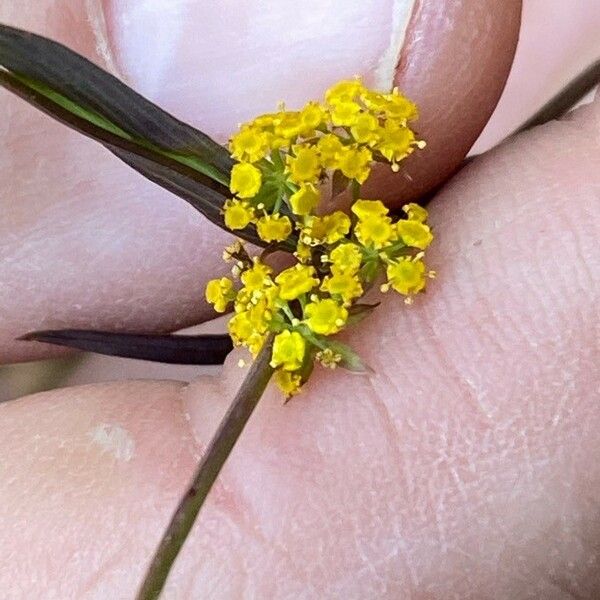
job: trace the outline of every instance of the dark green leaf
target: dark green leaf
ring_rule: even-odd
[[[224,194],[226,188],[181,162],[174,160],[165,154],[128,137],[114,126],[107,124],[97,115],[80,117],[81,110],[68,110],[66,101],[56,101],[56,97],[52,97],[39,91],[40,85],[29,85],[20,78],[8,73],[0,71],[0,84],[29,102],[37,108],[81,133],[101,143],[130,166],[152,181],[184,199],[214,223],[225,229],[221,208],[226,198]],[[244,230],[235,233],[240,237],[258,245],[266,245],[257,235],[253,227],[249,227]]]
[[[219,193],[205,186],[189,176],[169,167],[127,151],[107,145],[113,153],[138,172],[150,180],[185,200],[195,208],[220,227],[231,233],[225,226],[219,203],[221,199]],[[259,246],[267,246],[258,236],[255,227],[251,225],[242,230],[236,231],[235,235]]]
[[[63,346],[100,354],[120,357],[175,364],[212,365],[222,364],[233,347],[230,337],[226,335],[206,335],[194,336],[172,335],[136,334],[67,329],[32,332],[18,339],[26,341],[36,341]]]
[[[60,45],[35,35],[0,25],[0,84],[52,117],[81,133],[101,143],[130,166],[152,181],[184,199],[214,223],[226,230],[221,209],[230,192],[219,180],[228,181],[231,159],[225,149],[200,132],[180,122],[146,100],[110,75],[83,58]],[[265,246],[252,226],[235,233],[240,237],[258,245]],[[65,62],[63,70],[55,58],[40,58],[37,53],[54,49]],[[65,73],[72,73],[76,67],[82,70],[72,81],[67,81]],[[203,162],[208,156],[216,156],[215,165],[208,165]],[[127,118],[121,114],[128,106],[134,112]],[[115,93],[115,99],[103,91],[104,85]],[[100,98],[92,102],[96,91]],[[49,70],[43,75],[45,66]]]
[[[196,158],[199,162],[211,166],[227,180],[233,163],[226,149],[201,132],[177,119],[146,99],[113,76],[63,45],[43,37],[4,25],[0,25],[0,65],[8,71],[44,85],[76,104],[97,114],[129,134],[170,152]]]

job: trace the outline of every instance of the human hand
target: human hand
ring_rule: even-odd
[[[371,379],[351,378],[341,372],[313,378],[304,394],[283,408],[274,393],[266,396],[226,467],[174,571],[165,597],[457,597],[496,598],[593,596],[600,584],[595,577],[595,522],[600,472],[589,458],[598,447],[597,374],[597,261],[600,110],[597,103],[567,122],[553,124],[518,139],[472,164],[430,206],[439,240],[430,257],[441,273],[430,294],[406,311],[388,299],[375,318],[354,333],[354,343],[378,374]],[[48,597],[130,597],[204,444],[209,438],[241,376],[232,356],[221,380],[203,378],[190,385],[132,382],[56,391],[3,406],[1,421],[4,462],[2,534],[11,552],[0,572],[2,587],[14,596],[46,593]],[[188,256],[186,271],[198,267]]]

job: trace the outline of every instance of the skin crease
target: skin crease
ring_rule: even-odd
[[[0,91],[5,117],[0,127],[3,146],[11,150],[0,155],[0,199],[12,208],[0,214],[0,362],[15,362],[60,353],[57,349],[13,340],[31,330],[66,327],[141,331],[179,329],[199,322],[214,314],[202,299],[206,279],[225,271],[219,256],[229,236],[216,230],[188,206],[137,175],[97,145],[55,123],[5,92]],[[437,131],[446,131],[448,119],[461,124],[454,132],[462,144],[447,149],[442,162],[432,162],[425,178],[461,160],[495,106],[510,65],[518,33],[520,1],[483,3],[490,9],[482,13],[480,0],[452,4],[445,21],[438,2],[421,2],[409,31],[429,30],[434,48],[445,40],[449,47],[466,55],[460,75],[463,84],[478,69],[490,75],[476,80],[474,87],[457,86],[455,114],[449,114],[445,101],[439,114],[430,99],[436,72],[443,83],[448,66],[435,58],[438,52],[415,52],[413,59],[404,52],[402,72],[396,83],[411,80],[411,91],[424,103],[422,119],[434,144]],[[30,10],[16,9],[13,0],[0,0],[0,21],[51,35],[107,67],[125,68],[129,49],[120,42],[115,30],[124,26],[109,3],[105,3],[110,46],[118,54],[107,62],[99,51],[89,20],[99,27],[95,12],[88,15],[86,7],[95,3],[49,2],[45,11],[37,1]],[[184,48],[192,49],[173,59],[173,69],[186,84],[178,83],[176,98],[152,94],[150,74],[145,81],[132,72],[130,82],[185,118],[190,117],[210,131],[232,130],[242,116],[237,113],[208,112],[204,120],[197,96],[201,90],[217,88],[219,82],[183,77],[194,64],[194,72],[200,72],[203,59],[210,75],[212,63],[203,57],[202,36],[192,29],[184,29]],[[284,86],[297,101],[315,96],[341,77],[362,73],[369,77],[379,53],[383,53],[390,36],[389,18],[379,19],[372,26],[384,27],[381,36],[364,33],[377,50],[364,49],[372,58],[364,64],[359,54],[340,71],[336,61],[324,61],[330,71],[319,73],[318,88],[309,88],[296,76]],[[281,97],[281,84],[258,47],[254,63],[263,65],[262,71],[240,79],[240,84],[252,86],[257,76],[263,83],[265,108],[272,109]],[[323,63],[318,44],[336,49],[336,39],[347,39],[347,28],[333,27],[329,37],[315,39],[311,65]],[[160,49],[176,43],[167,13],[164,20],[155,18],[156,39],[167,36]],[[187,4],[191,12],[183,15],[184,22],[200,18],[210,5],[192,2]],[[371,23],[357,3],[357,26],[366,27]],[[92,286],[81,275],[81,264],[92,271],[96,284]],[[475,30],[482,33],[477,52],[470,52]],[[175,84],[167,78],[158,82],[157,88],[171,90]],[[284,4],[283,20],[287,23],[294,4]],[[417,80],[422,79],[424,88],[419,94]],[[27,172],[26,177],[14,179],[17,172]],[[446,99],[444,83],[438,95]],[[424,37],[419,47],[426,47],[428,37]],[[382,7],[385,0],[371,0]],[[496,38],[505,42],[498,48]],[[461,105],[460,93],[468,110]],[[477,98],[475,105],[466,98]],[[51,147],[42,140],[52,140]]]
[[[348,336],[377,374],[352,380],[352,396],[346,392],[348,373],[316,373],[303,394],[283,408],[277,392],[267,393],[228,463],[170,579],[164,598],[507,598],[596,598],[600,590],[598,573],[600,468],[593,457],[600,446],[598,311],[600,266],[596,243],[600,232],[600,101],[564,121],[542,127],[480,158],[453,180],[431,205],[431,220],[439,235],[429,260],[440,272],[429,293],[408,309],[389,295],[374,317]],[[80,598],[130,598],[195,460],[243,375],[233,355],[219,379],[202,378],[192,384],[135,382],[81,387],[42,394],[0,406],[2,478],[0,493],[0,542],[10,553],[0,568],[0,588],[11,597]]]
[[[447,188],[431,209],[441,242],[435,252],[440,272],[435,291],[410,310],[386,308],[387,314],[355,335],[376,371],[394,376],[368,384],[357,380],[355,406],[340,396],[341,374],[311,383],[312,390],[282,411],[277,397],[266,398],[196,530],[197,537],[183,555],[166,597],[283,597],[461,597],[596,597],[598,470],[590,459],[597,447],[597,329],[598,263],[594,245],[598,235],[598,107],[575,122],[547,127],[474,164]],[[226,383],[204,379],[192,385],[134,383],[80,388],[30,398],[2,407],[3,482],[2,548],[10,548],[8,561],[0,569],[0,588],[19,598],[43,593],[45,597],[129,597],[199,452],[175,404],[189,416],[200,447],[209,437],[240,376],[231,359]],[[417,336],[417,351],[399,348],[392,338],[398,332]],[[134,531],[125,545],[120,534],[126,525]],[[416,364],[416,355],[432,356],[423,367]]]

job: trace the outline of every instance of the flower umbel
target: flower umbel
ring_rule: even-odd
[[[387,94],[366,89],[359,79],[339,82],[327,91],[324,103],[310,102],[298,111],[283,111],[260,116],[241,126],[230,142],[230,151],[236,162],[231,172],[230,191],[235,195],[223,207],[224,224],[233,232],[253,225],[264,244],[293,243],[295,263],[278,273],[261,257],[251,258],[240,241],[227,249],[223,257],[232,264],[233,279],[223,278],[208,282],[205,298],[221,313],[233,305],[233,315],[227,325],[234,344],[245,347],[256,357],[270,335],[274,336],[270,362],[276,383],[287,397],[297,394],[318,362],[326,368],[345,367],[355,371],[363,368],[357,353],[333,337],[353,322],[369,313],[376,305],[359,302],[378,279],[384,279],[380,290],[399,292],[409,304],[415,294],[423,291],[432,272],[427,270],[422,257],[434,237],[427,223],[427,210],[414,202],[403,207],[405,218],[394,217],[380,200],[361,198],[361,185],[368,179],[376,162],[387,164],[396,172],[403,158],[424,145],[408,125],[417,117],[417,107],[396,89]],[[341,210],[325,213],[321,204],[327,188],[339,192],[348,187],[355,198],[349,214]]]

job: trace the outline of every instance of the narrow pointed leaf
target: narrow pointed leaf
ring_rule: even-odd
[[[145,140],[165,150],[195,157],[201,162],[212,167],[227,179],[231,170],[233,162],[226,149],[203,133],[177,119],[136,92],[115,77],[61,44],[40,36],[4,25],[0,25],[0,66],[8,71],[45,85],[76,104],[103,116],[106,120],[135,137]]]
[[[184,199],[215,224],[226,230],[221,212],[221,207],[226,199],[222,192],[226,189],[222,185],[195,171],[190,167],[131,139],[126,134],[97,115],[80,117],[82,111],[68,110],[66,100],[58,102],[49,95],[39,92],[40,85],[29,86],[24,80],[9,73],[0,71],[0,84],[26,100],[37,108],[79,132],[98,141],[127,164],[155,183]],[[257,235],[254,227],[249,227],[235,234],[257,245],[266,245]]]
[[[215,224],[226,230],[221,209],[230,193],[224,182],[228,181],[231,159],[225,149],[200,132],[176,119],[150,103],[109,74],[59,44],[31,34],[0,25],[0,84],[50,116],[80,133],[99,142],[142,175],[185,200]],[[247,241],[263,246],[267,245],[257,236],[255,227],[251,226],[235,234]],[[58,64],[54,58],[40,58],[37,53],[54,49],[66,60],[64,65]],[[141,106],[137,121],[120,113],[131,109],[135,115]],[[203,159],[213,155],[217,157],[214,166],[205,164]],[[115,98],[104,95],[105,87],[115,92]],[[73,81],[68,81],[65,72],[73,75]],[[83,71],[73,74],[75,67],[81,67]],[[97,92],[100,98],[93,101]]]
[[[124,150],[107,146],[114,154],[145,177],[183,199],[199,211],[215,224],[231,234],[231,230],[226,227],[219,203],[219,194],[186,175],[173,170],[169,167]],[[251,224],[242,230],[237,230],[233,232],[236,236],[265,249],[261,257],[262,258],[279,251],[291,253],[296,252],[297,234],[292,234],[282,242],[268,244],[259,237],[255,225]]]
[[[88,137],[105,145],[109,142],[114,146],[148,157],[162,164],[171,164],[173,169],[185,171],[206,186],[221,192],[224,200],[229,194],[228,188],[214,176],[210,169],[205,169],[200,160],[193,156],[180,154],[160,148],[143,139],[136,138],[99,114],[76,103],[42,83],[0,69],[0,84],[37,108],[55,119]]]
[[[185,174],[152,160],[118,148],[107,146],[114,154],[135,170],[151,181],[164,188],[183,199],[217,225],[231,234],[230,230],[226,228],[220,206],[220,194]],[[266,243],[260,239],[254,226],[250,225],[244,229],[235,231],[236,236],[256,245],[265,247]],[[285,248],[288,252],[291,248]],[[291,251],[295,250],[292,246]]]
[[[228,335],[204,335],[194,336],[120,333],[85,330],[66,329],[32,332],[18,339],[26,341],[37,341],[105,355],[173,364],[198,365],[221,365],[234,346]]]

